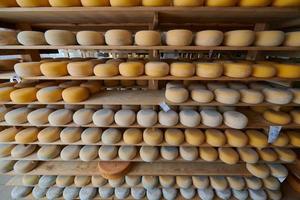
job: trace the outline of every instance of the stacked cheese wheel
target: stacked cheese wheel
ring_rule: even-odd
[[[66,30],[49,30],[44,33],[37,31],[23,31],[17,34],[16,32],[0,31],[0,35],[3,35],[3,40],[2,45],[20,44],[29,46],[42,45],[62,46],[71,45],[81,45],[85,46],[96,45],[123,46],[135,45],[142,46],[158,46],[162,45],[175,46],[189,46],[193,45],[207,47],[213,47],[222,45],[226,46],[239,47],[255,46],[264,47],[271,47],[282,46],[299,47],[300,45],[299,39],[300,35],[299,31],[285,33],[279,30],[261,31],[256,32],[251,30],[236,30],[225,32],[224,33],[218,30],[206,30],[194,33],[189,30],[183,29],[178,29],[167,31],[165,41],[162,42],[162,37],[160,32],[147,30],[139,31],[134,34],[128,30],[118,29],[113,29],[104,33],[95,31],[81,31],[76,33]],[[6,39],[4,36],[9,36]],[[181,40],[176,39],[181,37]]]

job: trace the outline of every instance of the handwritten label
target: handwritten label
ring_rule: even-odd
[[[272,143],[275,142],[278,137],[279,137],[281,129],[282,129],[282,126],[270,126],[269,130],[268,139],[268,143]]]
[[[160,103],[160,107],[165,111],[163,112],[167,112],[171,110],[171,109],[165,102],[161,102],[163,103]]]
[[[16,75],[14,77],[13,75],[10,79],[10,82],[15,82],[20,83],[22,81],[21,77],[20,77]]]

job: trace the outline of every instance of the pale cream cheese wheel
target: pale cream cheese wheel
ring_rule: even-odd
[[[197,32],[195,36],[195,45],[200,46],[218,46],[222,44],[223,40],[224,37],[223,32],[216,30],[205,30],[203,31]]]
[[[51,45],[56,46],[73,45],[77,44],[76,37],[76,36],[73,32],[65,30],[49,30],[45,32],[45,38],[48,44]]]
[[[48,122],[48,117],[53,111],[52,109],[46,108],[42,108],[31,112],[27,115],[27,119],[30,124],[37,126],[41,125],[49,123]]]
[[[135,44],[139,46],[159,46],[161,43],[161,37],[160,32],[156,31],[149,30],[145,30],[143,31],[138,31],[135,35]]]
[[[188,100],[189,96],[189,93],[187,89],[180,87],[171,87],[167,89],[166,88],[165,95],[167,100],[174,103],[182,103]]]
[[[285,33],[281,31],[259,31],[254,34],[256,34],[255,39],[255,43],[253,43],[257,46],[261,46],[272,47],[279,46],[284,42],[285,38]]]
[[[178,29],[176,30],[171,30],[166,33],[166,44],[170,46],[188,46],[192,43],[193,37],[193,33],[189,30],[182,29]],[[179,37],[180,39],[180,40],[178,39]]]
[[[218,103],[229,104],[234,104],[238,103],[241,97],[240,93],[236,90],[227,88],[217,88],[219,89],[215,89],[214,92],[216,101],[220,102]]]
[[[114,30],[110,30],[105,33],[105,41],[107,45],[112,46],[117,46],[132,45],[133,41],[132,37],[132,33],[131,32],[127,30],[116,29]]]
[[[225,33],[224,36],[224,45],[228,46],[241,47],[245,46],[249,46],[253,44],[255,40],[255,32],[251,30],[233,30],[235,31],[230,31]]]
[[[84,47],[84,45],[88,46],[93,45],[103,45],[105,42],[104,35],[102,33],[94,31],[79,31],[78,33],[77,31],[76,37],[78,44],[83,45]]]
[[[248,123],[248,118],[242,113],[235,111],[226,111],[223,115],[224,118],[224,122],[228,127],[236,129],[242,129],[246,127]]]
[[[47,43],[43,32],[35,31],[22,31],[18,33],[17,38],[19,43],[25,46],[45,45],[47,44]]]

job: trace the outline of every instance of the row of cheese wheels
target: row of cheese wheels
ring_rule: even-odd
[[[270,145],[268,141],[268,137],[265,133],[255,130],[248,130],[244,132],[239,130],[227,129],[223,132],[221,130],[211,129],[204,130],[196,129],[168,129],[164,130],[158,129],[146,129],[144,130],[132,128],[123,131],[115,128],[104,129],[96,128],[88,128],[84,129],[80,128],[67,128],[47,127],[43,129],[34,128],[18,129],[14,127],[4,129],[0,133],[0,142],[4,144],[13,142],[20,144],[30,144],[34,143],[39,144],[57,144],[58,141],[63,144],[74,144],[76,143],[92,145],[133,145],[156,146],[181,146],[200,146],[205,145],[213,147],[222,147],[226,146],[237,147],[244,147],[249,146],[257,148],[268,148]],[[298,131],[289,130],[281,133],[275,141],[271,143],[273,146],[280,147],[285,147],[289,145],[296,147],[300,147],[300,135]]]
[[[264,62],[253,63],[249,61],[229,61],[199,62],[192,63],[184,62],[171,62],[169,65],[167,62],[159,61],[125,61],[115,59],[106,61],[94,59],[96,60],[82,61],[52,61],[30,62],[18,63],[14,65],[14,70],[17,75],[21,77],[28,77],[45,76],[51,78],[67,76],[80,77],[96,76],[100,78],[106,78],[120,75],[124,77],[137,77],[145,75],[151,77],[165,77],[169,75],[176,77],[185,78],[196,76],[203,78],[218,78],[222,76],[233,78],[246,78],[250,77],[263,78],[270,78],[274,77],[285,78],[300,78],[300,65],[291,63],[280,63],[264,61]]]
[[[29,160],[50,161],[54,159],[58,160],[69,161],[77,160],[86,162],[97,161],[137,161],[141,162],[170,161],[188,161],[223,162],[230,165],[236,164],[239,162],[253,163],[264,162],[280,162],[291,163],[295,161],[297,156],[293,150],[286,148],[268,148],[264,149],[244,148],[236,148],[236,149],[228,147],[224,148],[202,147],[187,147],[183,146],[179,147],[162,147],[144,146],[140,147],[132,146],[123,146],[119,147],[115,146],[109,146],[105,145],[100,147],[93,145],[80,146],[70,145],[63,147],[55,145],[42,145],[39,147],[36,145],[11,145],[2,144],[0,147],[0,157],[4,160],[22,160],[28,158]]]
[[[81,6],[88,7],[101,7],[105,6],[120,7],[145,6],[151,7],[166,6],[187,6],[191,7],[204,6],[202,5],[213,7],[230,7],[234,6],[251,7],[263,7],[270,6],[283,7],[287,7],[300,6],[299,1],[295,0],[241,0],[180,0],[1,0],[0,7],[18,7],[16,6],[25,7],[77,7]]]
[[[150,189],[138,188],[124,188],[120,187],[114,188],[106,188],[102,187],[98,188],[86,187],[77,188],[73,187],[67,187],[63,188],[54,186],[49,188],[41,188],[37,186],[33,187],[15,186],[11,192],[11,197],[14,199],[20,199],[25,198],[31,194],[34,199],[49,199],[49,200],[62,198],[67,199],[90,199],[88,200],[97,199],[111,199],[109,198],[118,199],[133,199],[138,200],[148,198],[146,199],[152,200],[167,199],[165,200],[186,199],[190,199],[197,198],[208,200],[212,200],[216,198],[222,199],[226,199],[235,198],[241,200],[245,200],[249,198],[253,199],[266,200],[279,200],[282,198],[282,194],[280,190],[274,190],[264,189],[254,190],[250,189],[240,190],[233,190],[229,189],[221,190],[215,190],[210,187],[206,189],[199,189],[197,190],[193,188],[178,189],[172,188],[154,188]]]
[[[46,32],[30,31],[23,31],[19,32],[11,31],[0,31],[1,45],[14,45],[21,44],[26,46],[45,45],[59,46],[70,45],[81,45],[85,46],[98,45],[121,46],[135,45],[140,46],[159,46],[163,44],[170,46],[190,46],[192,45],[208,47],[220,46],[220,45],[236,47],[257,46],[264,47],[287,46],[296,47],[300,46],[299,37],[300,39],[300,32],[298,31],[285,33],[279,30],[265,31],[239,30],[228,31],[224,33],[218,30],[206,30],[194,33],[192,31],[184,29],[176,29],[161,33],[157,31],[147,30],[139,31],[134,34],[128,30],[118,29],[112,29],[104,33],[93,31],[80,31],[76,33],[65,30],[47,30]]]

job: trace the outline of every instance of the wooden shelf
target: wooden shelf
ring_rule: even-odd
[[[244,164],[229,165],[221,163],[195,163],[191,164],[186,162],[186,163],[179,162],[173,163],[157,163],[137,163],[133,164],[131,171],[126,175],[147,176],[158,176],[162,175],[179,176],[181,175],[186,176],[200,175],[213,176],[252,176],[250,172],[246,169],[246,165]],[[74,176],[90,176],[101,175],[98,169],[98,162],[57,162],[50,161],[46,162],[40,162],[37,168],[23,175],[57,175]],[[9,176],[22,175],[12,171],[4,174]]]

